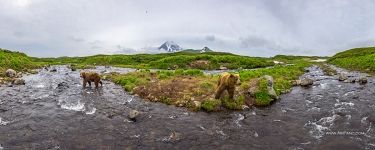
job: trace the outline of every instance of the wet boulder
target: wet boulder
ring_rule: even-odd
[[[57,72],[57,69],[56,68],[52,68],[48,71],[53,72]]]
[[[365,84],[369,81],[367,81],[367,77],[361,76],[358,81],[360,84]]]
[[[13,80],[12,84],[15,85],[25,85],[25,80],[23,79],[18,78],[14,80]]]
[[[17,73],[16,71],[12,69],[8,69],[8,71],[7,69],[5,73],[6,77],[12,78],[16,77]]]
[[[130,110],[128,116],[129,119],[133,121],[136,121],[136,118],[139,114],[140,113],[136,110]]]
[[[278,99],[278,97],[275,90],[274,89],[273,84],[274,86],[274,81],[272,76],[266,75],[262,77],[265,79],[266,79],[267,83],[267,88],[268,94],[272,97],[270,98],[277,99]]]
[[[266,75],[260,78],[256,78],[249,81],[249,85],[247,91],[245,91],[245,104],[249,106],[257,105],[256,96],[256,94],[260,92],[265,92],[260,90],[264,88],[265,87],[260,88],[261,84],[260,83],[265,81],[266,83],[266,87],[267,91],[266,91],[270,98],[269,101],[271,101],[275,100],[279,98],[273,86],[274,84],[273,77],[268,75]]]
[[[306,87],[314,84],[313,83],[314,81],[312,79],[306,78],[305,79],[297,80],[295,80],[291,81],[292,85],[295,86],[304,86]]]
[[[337,80],[341,81],[344,81],[348,79],[348,76],[342,73],[339,75],[339,79]]]
[[[349,83],[355,83],[356,81],[356,79],[354,78],[349,78],[345,80],[342,82]]]
[[[304,87],[308,86],[313,85],[313,80],[308,78],[304,78],[306,79],[302,79],[300,83],[301,86],[306,86]]]

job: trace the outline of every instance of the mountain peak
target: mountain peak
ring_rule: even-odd
[[[212,52],[212,50],[211,49],[207,47],[203,47],[200,52],[202,53],[207,52]]]
[[[183,49],[177,44],[173,41],[167,41],[165,42],[159,47],[157,48],[160,50],[164,50],[168,52],[177,52]]]

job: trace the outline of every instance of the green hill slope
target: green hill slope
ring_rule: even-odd
[[[363,72],[373,73],[375,70],[375,47],[367,47],[363,48],[356,48],[345,51],[338,53],[329,59],[329,63],[331,63],[340,67],[352,70],[365,71]]]
[[[36,67],[38,66],[30,60],[32,59],[26,55],[26,54],[18,52],[10,51],[11,50],[0,49],[0,75],[2,75],[6,69],[13,69],[19,71]]]

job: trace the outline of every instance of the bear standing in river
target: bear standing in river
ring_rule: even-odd
[[[86,83],[90,84],[88,85],[91,86],[91,82],[94,82],[95,83],[95,87],[98,88],[98,84],[100,83],[102,87],[102,82],[100,77],[98,73],[94,72],[81,72],[80,75],[81,78],[83,78],[83,88],[87,87],[86,86]]]
[[[235,85],[240,83],[240,78],[239,74],[233,74],[225,72],[226,73],[221,74],[219,78],[217,88],[216,90],[215,99],[220,99],[221,96],[224,91],[227,90],[229,95],[229,98],[233,100],[235,88]]]

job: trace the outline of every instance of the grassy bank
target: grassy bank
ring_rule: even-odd
[[[25,72],[29,70],[30,69],[36,68],[40,65],[38,63],[34,63],[31,59],[30,57],[23,53],[11,51],[3,49],[0,49],[0,76],[4,76],[4,74],[5,70],[10,69],[12,69],[18,71],[23,71]]]
[[[375,68],[375,47],[368,47],[366,48],[358,48],[352,49],[338,53],[329,59],[329,63],[333,64],[339,67],[345,68],[351,70],[355,70],[369,73],[374,74]]]
[[[292,86],[290,81],[295,79],[304,73],[304,68],[312,64],[305,61],[300,61],[298,64],[286,66],[281,66],[281,65],[270,68],[265,68],[253,70],[242,70],[238,72],[241,78],[241,84],[237,89],[235,93],[235,100],[229,100],[227,96],[218,101],[214,99],[215,90],[217,85],[218,75],[204,75],[202,71],[194,69],[183,70],[179,69],[175,71],[163,71],[151,72],[148,70],[143,70],[126,74],[117,74],[113,73],[105,76],[110,80],[122,86],[127,91],[154,102],[161,102],[170,105],[174,105],[182,107],[187,107],[194,110],[198,110],[203,109],[209,111],[216,111],[223,107],[236,110],[242,109],[242,107],[245,103],[246,99],[246,91],[250,88],[252,80],[259,78],[265,75],[271,75],[274,79],[274,89],[278,95],[289,91]],[[272,100],[266,91],[267,85],[265,81],[261,80],[259,86],[259,92],[255,94],[256,98],[255,105],[260,106],[266,106],[271,104]]]
[[[70,57],[48,58],[33,58],[33,61],[36,62],[52,64],[76,64],[81,66],[88,65],[107,65],[123,67],[127,67],[147,69],[147,68],[166,69],[206,69],[211,70],[218,69],[221,67],[225,67],[229,69],[233,69],[244,68],[248,69],[265,67],[274,65],[270,59],[266,58],[253,57],[234,55],[234,54],[218,52],[195,53],[183,52],[178,52],[176,53],[150,54],[122,55],[99,55],[84,57]]]

